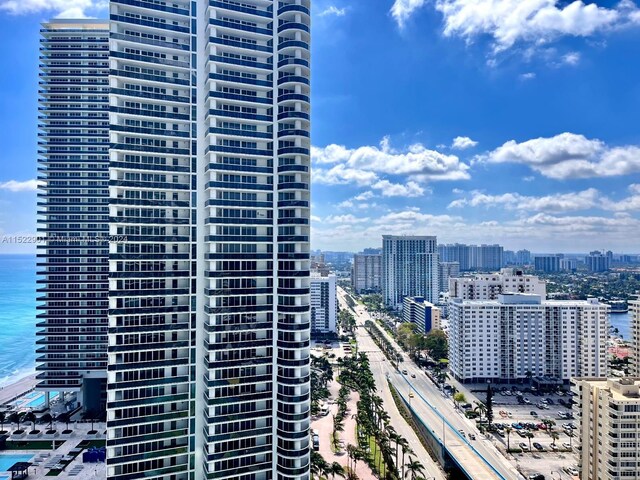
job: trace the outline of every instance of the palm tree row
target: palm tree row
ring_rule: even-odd
[[[393,344],[388,339],[376,323],[368,319],[365,323],[365,327],[378,347],[380,348],[385,355],[395,366],[399,363],[403,361],[401,353],[397,351]]]
[[[410,448],[407,440],[399,434],[390,423],[390,417],[384,409],[382,398],[376,394],[376,388],[368,357],[361,352],[359,355],[346,358],[343,362],[344,367],[340,376],[340,380],[343,386],[347,386],[358,392],[360,397],[357,412],[357,429],[360,448],[350,445],[346,447],[351,467],[353,461],[354,473],[359,459],[366,461],[377,474],[379,478],[387,480],[397,480],[401,478],[419,479],[424,467],[421,463],[416,461],[410,455],[414,453]],[[402,453],[402,473],[398,470],[400,450]],[[409,462],[405,462],[408,455]]]

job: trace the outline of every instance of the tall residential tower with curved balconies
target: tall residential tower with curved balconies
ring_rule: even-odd
[[[162,479],[306,480],[310,477],[309,417],[310,407],[309,214],[310,200],[310,0],[110,0],[110,234],[124,236],[125,242],[110,244],[110,271],[107,475],[113,480]]]

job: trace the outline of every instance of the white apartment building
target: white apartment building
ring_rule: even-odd
[[[56,392],[68,402],[79,403],[86,410],[101,412],[105,411],[107,370],[109,211],[108,185],[109,180],[109,22],[98,20],[67,20],[58,19],[43,23],[41,30],[40,66],[39,151],[38,234],[49,238],[48,242],[37,245],[38,270],[38,313],[36,352],[37,389],[43,391],[48,402],[50,392]]]
[[[432,303],[436,303],[439,295],[439,279],[437,241],[435,236],[403,236],[383,235],[382,267],[382,278],[383,300],[387,305],[393,308],[402,308],[404,297],[411,297],[420,296]]]
[[[352,276],[351,280],[353,289],[356,293],[369,292],[379,292],[381,288],[382,262],[382,254],[355,254],[353,258]]]
[[[494,382],[505,382],[527,378],[529,372],[534,377],[550,377],[565,381],[578,376],[603,376],[607,374],[607,344],[609,327],[608,312],[609,306],[592,299],[585,301],[546,301],[538,294],[499,294],[497,300],[464,300],[456,297],[449,302],[449,364],[452,374],[461,382],[476,382],[490,380]]]
[[[336,277],[333,273],[327,276],[311,275],[310,286],[311,295],[310,299],[311,311],[311,328],[312,332],[327,333],[336,331],[337,311],[338,307],[337,302],[337,288]]]
[[[107,478],[115,480],[196,480],[209,479],[260,480],[308,480],[310,476],[310,351],[309,213],[310,203],[310,0],[269,0],[215,1],[175,0],[171,2],[116,0],[110,1],[110,234],[125,236],[124,244],[110,244],[109,351],[107,422]]]
[[[502,268],[499,273],[483,274],[477,274],[473,276],[454,278],[449,279],[449,293],[451,298],[459,298],[465,300],[496,300],[501,293],[522,293],[539,295],[543,298],[546,298],[546,284],[544,280],[540,280],[537,276],[523,274],[521,270],[509,268]]]
[[[575,395],[574,399],[577,403],[574,408],[578,421],[577,439],[581,444],[579,456],[580,476],[581,480],[600,480],[604,479],[615,480],[640,480],[640,377],[615,379],[599,378],[576,378],[572,380],[572,391]]]
[[[404,322],[416,324],[418,333],[426,334],[435,329],[441,329],[441,316],[440,309],[432,303],[426,301],[421,297],[405,297],[403,303],[403,318]]]

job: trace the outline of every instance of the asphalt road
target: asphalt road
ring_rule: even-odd
[[[359,327],[357,332],[359,351],[366,351],[371,358],[372,369],[377,381],[384,383],[388,377],[404,398],[411,401],[411,405],[437,437],[444,440],[448,450],[464,467],[473,479],[520,480],[524,478],[517,471],[489,440],[477,435],[470,421],[454,408],[452,401],[444,396],[428,378],[424,371],[420,369],[405,355],[405,359],[400,368],[407,371],[407,376],[397,372],[388,361],[382,361],[383,355],[363,327]],[[356,317],[358,325],[363,325],[370,318],[364,307],[358,305],[356,309]],[[477,436],[477,440],[467,440],[468,434],[474,432]],[[344,291],[338,288],[339,297],[344,303]],[[460,436],[459,429],[466,433],[467,439]],[[414,396],[413,400],[408,397],[411,391]]]

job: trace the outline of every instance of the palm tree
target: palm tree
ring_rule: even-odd
[[[528,438],[529,446],[529,450],[531,453],[531,441],[533,437],[534,439],[534,434],[531,432],[526,432],[526,437]]]
[[[507,451],[511,450],[510,449],[510,434],[512,431],[512,427],[508,426],[507,425],[504,429],[506,433],[507,437]]]
[[[424,465],[410,457],[410,460],[406,467],[407,469],[406,473],[406,477],[411,478],[411,480],[416,480],[418,474],[424,472]]]
[[[52,430],[52,428],[53,418],[51,414],[47,413],[45,413],[40,419],[41,422],[45,423],[49,423],[49,427],[48,430]]]
[[[57,416],[57,420],[65,423],[66,425],[66,431],[69,431],[69,422],[71,421],[70,416],[68,412],[63,412]]]
[[[343,467],[340,463],[334,461],[329,467],[329,475],[330,473],[332,475],[332,479],[335,480],[335,476],[337,475],[343,478],[347,475]]]
[[[10,415],[8,420],[12,423],[16,423],[17,425],[17,429],[15,430],[21,430],[20,428],[20,424],[22,420],[23,416],[20,412],[14,412]]]
[[[311,469],[312,477],[314,473],[321,475],[325,473],[328,468],[328,464],[320,454],[315,451],[311,451]]]
[[[26,413],[23,420],[26,422],[31,422],[32,424],[32,431],[35,430],[36,415],[32,412],[31,411],[27,413]]]
[[[404,464],[404,454],[405,450],[409,448],[409,444],[406,438],[402,437],[403,436],[398,436],[398,438],[396,441],[396,465],[399,466],[398,459],[398,449],[399,445],[402,448],[403,452],[403,466]]]
[[[405,453],[409,455],[415,454],[414,453],[414,451],[407,445],[406,449],[403,444],[402,446],[401,444],[402,450],[402,476],[404,479],[405,473]]]
[[[550,433],[549,434],[552,439],[553,440],[552,445],[555,445],[557,440],[559,439],[559,435],[558,433],[554,431],[550,431]]]
[[[477,401],[476,402],[477,407],[473,410],[479,415],[481,422],[483,415],[487,414],[487,408],[484,403]]]

